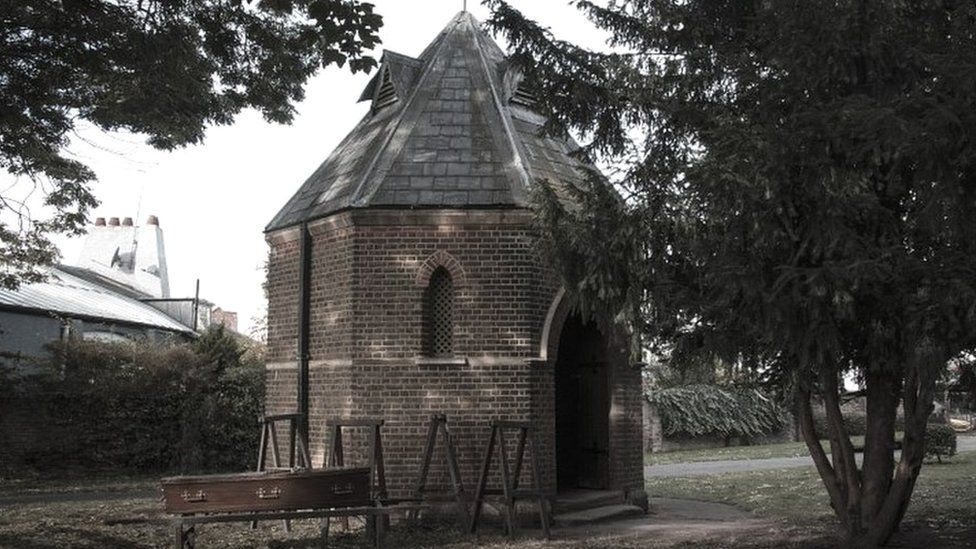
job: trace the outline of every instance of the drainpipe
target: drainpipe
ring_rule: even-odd
[[[310,358],[309,349],[310,290],[311,270],[311,239],[308,229],[307,223],[303,222],[300,229],[300,237],[298,290],[299,304],[297,354],[299,362],[298,367],[297,401],[298,407],[298,412],[301,416],[301,423],[298,429],[306,448],[309,448],[309,362]]]
[[[194,332],[198,332],[199,312],[199,302],[200,282],[199,277],[196,281],[196,285],[195,294],[193,301],[192,318],[192,328]]]

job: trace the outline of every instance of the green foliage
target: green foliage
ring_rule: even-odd
[[[919,440],[932,407],[935,383],[951,358],[976,346],[976,117],[976,8],[971,1],[947,0],[917,2],[641,0],[605,3],[581,0],[574,3],[608,38],[613,51],[590,51],[557,38],[503,0],[487,0],[493,12],[486,25],[504,34],[512,48],[512,62],[537,89],[538,105],[558,127],[576,131],[586,142],[584,152],[616,169],[613,182],[622,198],[614,208],[593,188],[577,212],[543,192],[543,236],[561,248],[554,262],[585,301],[603,302],[620,295],[637,302],[607,305],[639,313],[645,339],[678,355],[715,356],[729,364],[750,364],[785,394],[793,390],[803,404],[814,394],[837,396],[837,379],[853,370],[863,380],[884,436],[872,437],[872,444],[887,444],[894,434],[886,420],[903,401],[907,445]],[[919,468],[896,468],[889,460],[869,461],[858,474],[826,467],[822,458],[820,469],[851,544],[883,545],[902,517]],[[599,219],[599,238],[584,238],[593,225],[590,215]],[[912,447],[905,455],[917,463],[922,455]],[[617,244],[635,237],[636,247]],[[563,225],[580,217],[575,230]]]
[[[843,414],[843,424],[848,436],[862,436],[866,434],[867,426],[867,419],[866,414],[862,413]],[[814,420],[815,432],[820,440],[829,438],[829,425],[825,414],[814,414]]]
[[[619,197],[598,175],[591,173],[585,190],[566,188],[573,201],[581,205],[577,208],[565,208],[549,185],[539,185],[534,188],[535,201],[538,205],[536,222],[549,238],[540,240],[540,247],[554,265],[562,266],[566,270],[565,279],[574,283],[571,289],[576,297],[584,315],[600,319],[613,318],[623,309],[634,322],[640,323],[641,318],[627,307],[639,302],[633,293],[641,288],[642,272],[640,268],[642,257],[639,235],[640,219],[629,216]],[[607,253],[597,255],[586,251],[600,248]]]
[[[246,352],[229,334],[214,330],[195,344],[160,347],[148,344],[114,344],[74,341],[58,349],[58,362],[42,374],[14,380],[21,405],[29,402],[49,427],[42,437],[45,443],[28,459],[35,468],[61,466],[138,471],[218,471],[243,470],[252,467],[258,440],[256,419],[263,408],[264,384],[263,366],[258,360],[239,360]],[[221,349],[220,355],[207,354],[203,349]]]
[[[849,436],[863,436],[866,432],[866,415],[862,413],[843,414],[843,425]],[[829,438],[829,428],[828,421],[824,413],[818,413],[813,415],[814,425],[814,431],[819,439],[823,440]]]
[[[867,431],[867,425],[868,419],[866,414],[862,412],[846,413],[843,416],[843,423],[849,437],[850,436],[864,436]],[[827,439],[829,435],[829,429],[826,417],[824,413],[818,413],[813,416],[815,431],[819,439]],[[904,429],[904,418],[900,415],[896,417],[895,426],[895,430],[900,431]]]
[[[145,135],[150,146],[165,150],[202,142],[207,126],[229,124],[242,109],[255,108],[270,121],[287,124],[295,114],[295,103],[303,99],[305,82],[319,67],[348,64],[352,72],[371,69],[376,63],[367,53],[379,42],[377,32],[383,21],[370,4],[359,0],[281,0],[252,2],[143,0],[35,2],[0,0],[0,83],[0,166],[16,178],[26,178],[54,213],[49,219],[38,219],[5,188],[0,201],[0,239],[0,286],[9,287],[41,277],[36,265],[53,261],[58,254],[47,237],[51,233],[79,234],[83,229],[88,211],[97,204],[89,185],[96,178],[91,169],[64,151],[77,124],[88,124],[106,131],[122,131]]]
[[[223,325],[218,325],[212,326],[205,332],[199,336],[194,345],[195,351],[214,367],[216,372],[220,373],[229,367],[239,365],[246,350],[233,338]]]
[[[747,346],[760,345],[759,355],[777,357],[781,369],[831,367],[898,368],[921,346],[934,353],[936,366],[976,342],[976,236],[973,176],[976,171],[976,87],[958,75],[976,72],[976,47],[966,4],[954,2],[869,3],[795,3],[640,0],[603,8],[585,0],[577,5],[628,54],[590,52],[556,39],[502,0],[492,0],[489,26],[505,33],[513,48],[513,59],[539,89],[540,105],[558,122],[591,139],[586,151],[619,168],[615,182],[625,199],[612,205],[593,187],[579,211],[547,215],[544,233],[561,251],[557,264],[585,298],[598,303],[621,295],[638,299],[646,334],[682,350],[714,353],[734,364]],[[634,238],[642,254],[634,258],[634,247],[616,244]],[[600,238],[583,238],[588,230]]]
[[[950,367],[950,371],[947,376],[948,380],[948,385],[946,388],[964,397],[963,406],[969,410],[976,410],[976,355],[965,353],[951,362]]]
[[[718,434],[724,436],[758,437],[781,430],[788,424],[789,414],[782,406],[756,389],[742,388],[727,388],[711,385],[688,385],[690,386],[650,390],[646,398],[657,410],[661,417],[663,431],[669,435],[681,434],[698,435]]]
[[[945,424],[930,424],[926,425],[925,444],[925,455],[930,458],[934,457],[941,463],[943,457],[949,458],[955,455],[957,450],[957,436],[954,430],[949,426]]]

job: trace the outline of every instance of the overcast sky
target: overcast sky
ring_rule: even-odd
[[[254,318],[264,314],[265,301],[261,288],[267,248],[262,229],[369,108],[366,103],[355,103],[370,76],[331,67],[321,71],[307,83],[305,100],[297,106],[297,115],[291,125],[268,124],[255,112],[241,112],[233,125],[210,128],[204,144],[173,152],[151,150],[138,136],[107,134],[91,129],[79,131],[87,143],[75,139],[70,151],[96,171],[99,179],[93,189],[101,204],[90,217],[134,217],[141,225],[149,214],[158,216],[164,233],[171,289],[174,297],[192,296],[197,277],[201,282],[201,295],[224,309],[239,312],[239,330],[248,334]],[[377,60],[383,48],[416,57],[461,8],[463,0],[375,0],[376,9],[384,18]],[[515,7],[551,28],[556,35],[593,47],[601,47],[601,37],[567,0],[513,0]],[[66,264],[74,262],[80,249],[81,239],[58,239]],[[470,0],[467,9],[483,22],[488,14],[477,0]]]

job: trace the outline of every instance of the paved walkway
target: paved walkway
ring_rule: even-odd
[[[670,546],[677,543],[692,544],[699,540],[720,538],[725,540],[752,539],[758,534],[778,530],[780,526],[776,521],[758,518],[747,512],[727,504],[668,498],[650,498],[650,514],[640,517],[558,529],[553,532],[554,540],[587,540],[583,547],[657,547]]]
[[[813,461],[808,455],[799,457],[773,458],[754,460],[734,460],[691,462],[660,465],[653,465],[645,467],[645,477],[674,477],[695,476],[739,472],[759,471],[777,469],[813,466]],[[957,452],[963,452],[976,451],[976,436],[959,436],[957,440]],[[863,457],[860,453],[856,457],[859,465]],[[897,459],[901,452],[896,452]]]

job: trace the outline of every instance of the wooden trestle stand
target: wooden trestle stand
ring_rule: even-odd
[[[505,508],[505,528],[510,538],[515,536],[515,502],[520,499],[532,499],[537,500],[543,532],[546,539],[550,539],[549,514],[541,483],[539,460],[539,455],[530,422],[492,421],[491,426],[491,433],[485,452],[474,502],[474,507],[470,524],[470,533],[476,533],[483,504],[487,496],[502,495]],[[529,490],[519,490],[519,483],[526,445],[530,446],[533,487]],[[487,486],[496,446],[501,470],[502,490],[488,489]],[[506,445],[506,431],[517,431],[518,435],[514,467],[510,466]]]
[[[422,459],[417,485],[414,492],[416,501],[421,502],[434,493],[427,490],[427,482],[430,468],[438,436],[442,437],[446,468],[449,474],[452,485],[453,496],[457,506],[459,518],[464,529],[471,522],[468,507],[468,499],[464,491],[462,479],[453,443],[447,424],[447,416],[443,414],[433,414],[430,419],[423,460]]]
[[[261,427],[260,443],[256,472],[272,471],[289,471],[297,468],[311,468],[311,462],[308,450],[300,433],[303,418],[302,414],[295,413],[291,414],[264,415],[259,418]],[[289,447],[289,459],[287,467],[282,465],[279,447],[277,425],[286,421],[288,425]],[[267,448],[270,441],[272,456],[272,466],[266,466]],[[290,532],[290,523],[287,519],[282,521],[285,532]],[[251,521],[251,529],[257,529],[257,521]]]
[[[371,500],[375,505],[382,507],[389,503],[386,481],[385,466],[383,456],[381,429],[385,420],[377,419],[362,419],[332,418],[327,421],[327,443],[325,451],[324,468],[345,467],[345,459],[343,447],[343,428],[364,428],[368,429],[367,465],[370,469],[370,484]],[[327,517],[323,522],[322,529],[323,535],[327,538],[331,520]],[[367,520],[367,526],[371,531],[375,529],[375,516],[369,516]],[[342,517],[344,530],[349,530],[348,517]],[[384,527],[389,519],[388,514],[380,519],[384,521]]]

